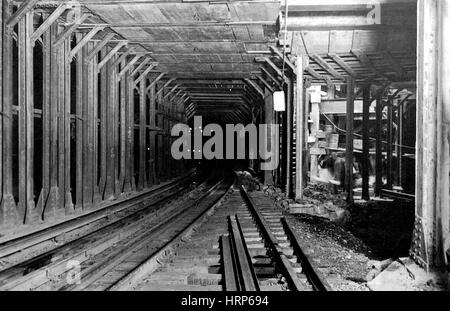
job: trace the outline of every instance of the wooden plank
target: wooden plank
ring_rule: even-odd
[[[363,151],[362,162],[362,199],[366,200],[370,200],[369,193],[369,168],[370,164],[369,157],[369,150],[370,146],[369,135],[369,110],[371,102],[370,99],[370,86],[365,86],[363,90],[363,119],[362,124],[363,130],[362,128],[363,138],[362,136],[363,144],[363,148],[362,153]]]
[[[303,197],[304,174],[303,170],[304,164],[303,154],[304,142],[304,131],[305,127],[304,122],[305,121],[304,114],[304,98],[303,71],[303,56],[299,55],[298,54],[296,62],[296,70],[297,74],[296,79],[296,89],[294,90],[296,93],[296,99],[295,103],[296,115],[296,170],[295,174],[296,178],[295,183],[295,199],[302,199]]]
[[[376,163],[376,169],[375,192],[375,196],[380,196],[382,188],[382,170],[383,172],[382,165],[382,137],[381,133],[382,129],[382,112],[383,106],[381,93],[377,99],[376,106],[376,159],[375,157]]]
[[[346,170],[345,175],[346,185],[347,193],[348,191],[347,200],[349,203],[353,202],[353,150],[354,130],[353,126],[354,112],[354,80],[351,78],[347,78],[347,103],[346,126],[346,158],[345,162]]]

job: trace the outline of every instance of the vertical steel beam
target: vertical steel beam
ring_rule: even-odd
[[[383,108],[382,95],[380,94],[376,102],[376,153],[375,164],[376,168],[375,185],[375,196],[379,197],[381,195],[382,185],[382,173],[383,169],[382,164],[382,114]]]
[[[10,18],[12,11],[12,6],[9,1],[2,0],[2,12],[3,14],[1,22],[2,26],[2,64],[1,62],[2,70],[2,112],[1,116],[2,124],[2,151],[2,173],[3,183],[0,210],[0,225],[7,227],[11,227],[21,222],[23,219],[20,218],[13,195],[13,166],[12,162],[13,148],[13,138],[12,134],[13,118],[12,112],[13,84],[13,76],[12,72],[13,68],[13,48],[12,29],[6,25],[6,21]]]
[[[286,78],[287,82],[286,105],[286,163],[285,161],[286,166],[285,170],[286,184],[286,194],[289,199],[292,195],[292,178],[291,173],[292,169],[291,165],[292,159],[292,124],[293,112],[292,110],[293,98],[292,94],[293,90],[293,84],[291,79]]]
[[[363,116],[362,127],[363,127],[362,131],[363,135],[362,140],[363,140],[362,168],[362,199],[369,200],[369,168],[370,164],[369,157],[369,113],[370,103],[371,105],[370,98],[370,86],[364,86],[363,93]]]
[[[149,163],[150,167],[150,171],[149,175],[148,180],[152,184],[157,183],[156,175],[155,160],[157,150],[155,149],[156,145],[155,141],[156,137],[156,132],[152,130],[149,132],[150,138],[150,161]],[[149,124],[152,129],[156,126],[155,121],[156,116],[155,97],[155,84],[150,86],[149,95],[149,100],[150,98],[149,107],[149,118],[150,116]]]
[[[265,122],[267,129],[266,138],[267,150],[271,150],[272,154],[274,150],[278,146],[274,146],[272,138],[273,134],[270,125],[276,123],[274,122],[273,99],[273,95],[266,88],[264,99],[265,104],[264,108],[265,116]],[[274,174],[273,170],[264,170],[264,185],[274,185]]]
[[[353,127],[354,111],[354,82],[353,78],[347,78],[347,105],[346,114],[346,158],[345,165],[346,171],[345,175],[346,187],[348,193],[347,198],[347,202],[353,202],[353,151],[354,131]]]
[[[26,13],[19,21],[18,35],[19,71],[18,78],[19,88],[18,92],[19,110],[19,201],[18,205],[20,214],[24,222],[28,219],[32,221],[32,217],[28,218],[34,211],[33,169],[34,132],[33,131],[34,106],[33,91],[33,46],[31,40],[31,36],[33,32],[33,10]]]
[[[139,90],[140,100],[139,105],[140,109],[139,114],[139,172],[138,189],[142,189],[147,185],[146,166],[145,160],[146,156],[146,135],[147,133],[146,122],[147,124],[146,115],[147,104],[146,99],[146,83],[147,79],[141,79],[139,83]]]
[[[84,80],[86,76],[84,73],[83,59],[85,54],[82,49],[77,53],[76,64],[76,104],[75,111],[76,119],[75,123],[76,129],[76,148],[75,152],[76,164],[75,172],[76,176],[76,207],[78,210],[82,209],[83,203],[83,162],[84,164],[83,153],[84,145],[83,128],[85,124],[83,117],[83,112],[84,84]],[[77,42],[82,39],[81,34],[76,34],[75,37]]]
[[[295,103],[296,111],[296,166],[295,199],[303,199],[303,182],[304,178],[303,169],[303,158],[304,136],[304,123],[305,119],[304,114],[304,95],[303,72],[303,57],[299,54],[296,61],[296,89],[293,91],[296,92],[296,99]]]
[[[127,174],[126,166],[128,142],[127,137],[127,98],[128,100],[127,91],[127,80],[123,78],[120,82],[120,135],[120,161],[119,165],[120,167],[119,180],[119,184],[120,190],[115,190],[119,192],[124,192],[124,187]],[[122,69],[125,64],[125,60],[121,60],[123,61],[119,64]]]
[[[393,171],[392,173],[393,165],[393,129],[393,101],[392,99],[388,101],[387,106],[387,146],[386,150],[387,156],[387,165],[386,169],[387,181],[387,186],[386,184],[387,189],[388,189],[392,190],[393,184]]]

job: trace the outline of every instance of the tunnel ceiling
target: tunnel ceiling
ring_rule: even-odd
[[[83,13],[89,14],[77,30],[88,33],[97,27],[99,31],[94,35],[93,40],[101,41],[110,33],[108,44],[112,47],[125,40],[118,52],[131,62],[136,73],[144,71],[152,62],[157,64],[150,70],[151,80],[164,74],[160,83],[170,91],[170,96],[179,96],[185,100],[189,118],[195,114],[206,114],[231,121],[250,119],[252,108],[266,87],[272,91],[280,89],[280,76],[282,65],[282,45],[286,45],[287,60],[293,62],[294,55],[304,54],[309,56],[304,77],[312,83],[323,84],[343,84],[347,77],[353,77],[358,85],[370,82],[384,84],[391,81],[410,81],[415,79],[416,65],[416,4],[414,0],[401,0],[381,1],[381,23],[376,25],[367,24],[367,16],[371,8],[365,4],[356,5],[357,1],[350,1],[346,4],[334,5],[332,1],[322,0],[289,1],[289,12],[286,26],[284,1],[263,0],[247,1],[206,1],[198,0],[170,1],[83,0],[68,3],[81,3]],[[39,1],[38,5],[45,10],[46,6],[52,9],[63,1]],[[293,71],[292,66],[285,65],[285,70],[288,75]]]

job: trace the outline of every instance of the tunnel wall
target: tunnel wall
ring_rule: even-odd
[[[184,173],[183,161],[175,161],[170,155],[170,128],[176,122],[182,122],[184,111],[182,100],[148,79],[149,65],[147,72],[133,72],[130,65],[111,48],[85,39],[100,29],[95,28],[83,36],[78,33],[65,36],[70,27],[64,28],[56,22],[42,32],[42,37],[34,37],[35,33],[43,24],[35,21],[33,10],[27,11],[13,25],[7,25],[16,12],[3,1],[2,6],[2,23],[1,83],[2,89],[1,158],[1,185],[0,228],[8,228],[57,220],[66,216],[88,211],[100,202],[114,199],[136,191],[140,191]]]

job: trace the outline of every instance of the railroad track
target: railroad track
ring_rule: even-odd
[[[252,197],[242,185],[239,192],[248,210],[241,209],[234,215],[228,216],[228,235],[221,236],[221,242],[223,263],[224,289],[232,291],[259,291],[264,285],[267,278],[278,278],[278,282],[284,290],[299,291],[330,291],[331,287],[302,248],[300,240],[288,222],[274,206],[259,191]],[[252,250],[263,248],[267,250],[265,254],[252,254]]]
[[[275,207],[272,201],[259,190],[249,194],[243,186],[234,185],[218,206],[213,209],[209,218],[188,237],[183,239],[170,256],[162,256],[150,271],[142,271],[139,277],[134,279],[132,288],[136,290],[173,290],[192,291],[198,290],[227,291],[290,290],[294,291],[331,290],[330,286],[315,267],[313,263],[303,251],[298,238],[284,217],[280,209]]]
[[[92,221],[85,224],[91,227],[78,237],[76,231],[82,228],[86,219],[82,219],[77,223],[64,224],[67,231],[73,228],[72,239],[62,245],[36,255],[0,270],[0,290],[57,290],[107,289],[136,268],[151,254],[159,249],[157,243],[148,243],[155,240],[164,244],[163,236],[170,238],[171,234],[177,231],[172,229],[182,225],[182,221],[189,213],[194,214],[199,202],[205,199],[223,183],[211,180],[205,182],[192,191],[186,192],[191,180],[183,178],[157,190],[151,194],[136,197],[114,208],[105,215],[105,211],[97,215],[89,215]],[[49,228],[49,232],[40,232],[36,237],[27,236],[24,243],[31,243],[30,239],[35,239],[33,246],[46,241],[43,236],[50,239],[62,228]],[[12,244],[6,244],[3,250],[8,254],[9,246],[19,247],[19,240]],[[184,196],[167,205],[168,201],[180,195]]]

